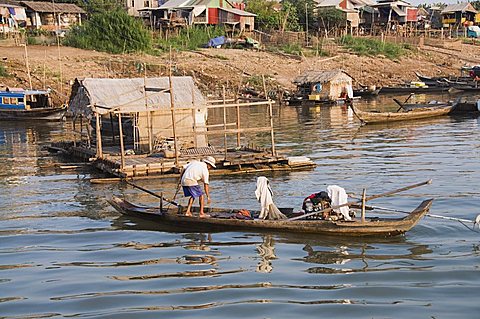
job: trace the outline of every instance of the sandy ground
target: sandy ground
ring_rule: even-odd
[[[463,44],[461,51],[457,51],[426,47],[396,61],[381,57],[371,57],[359,56],[344,51],[337,47],[331,57],[292,57],[284,54],[261,51],[234,49],[203,49],[197,52],[180,52],[172,55],[174,75],[192,75],[197,83],[206,94],[218,93],[224,84],[231,92],[241,84],[261,88],[261,75],[266,76],[268,89],[277,88],[294,90],[292,80],[306,70],[323,70],[337,68],[343,69],[361,84],[382,86],[399,84],[408,81],[416,80],[415,71],[429,76],[451,74],[458,74],[462,65],[480,64],[480,46]],[[0,57],[10,76],[0,78],[0,90],[6,86],[15,87],[29,87],[29,80],[27,70],[27,59],[34,88],[50,87],[59,94],[56,99],[66,99],[70,93],[70,88],[75,78],[94,77],[137,77],[166,75],[170,59],[168,54],[162,56],[138,55],[116,55],[67,47],[43,46],[15,47],[0,47]]]

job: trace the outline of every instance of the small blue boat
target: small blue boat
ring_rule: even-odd
[[[59,121],[63,119],[67,110],[65,105],[57,107],[53,106],[50,95],[50,90],[35,90],[13,89],[8,89],[4,91],[0,91],[0,120],[38,120]]]

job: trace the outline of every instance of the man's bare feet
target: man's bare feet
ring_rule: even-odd
[[[192,213],[188,211],[185,213],[185,216],[192,217]]]
[[[204,213],[200,213],[199,216],[201,218],[208,218],[212,216],[209,215]]]

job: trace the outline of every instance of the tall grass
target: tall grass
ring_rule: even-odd
[[[117,9],[117,10],[103,12],[95,14],[83,25],[72,29],[67,35],[64,42],[65,45],[86,49],[92,49],[116,54],[143,51],[148,51],[151,47],[152,38],[150,33],[144,27],[141,22],[128,15],[124,10]]]
[[[172,46],[172,49],[180,51],[190,50],[194,50],[205,46],[211,38],[212,38],[226,34],[225,33],[224,29],[217,26],[194,26],[194,27],[182,29],[175,35],[171,35],[165,39],[158,39],[155,44],[158,50],[166,53]]]
[[[383,55],[390,59],[397,59],[402,56],[406,54],[410,48],[408,45],[396,44],[387,42],[383,42],[378,40],[365,38],[359,38],[348,35],[340,38],[340,43],[351,50],[357,54],[361,55],[374,56]]]

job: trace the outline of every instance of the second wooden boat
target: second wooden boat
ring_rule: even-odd
[[[366,124],[371,123],[380,123],[411,120],[421,119],[425,119],[449,114],[453,106],[439,107],[418,108],[407,111],[397,112],[376,112],[362,111],[357,108],[352,104],[351,107],[354,113],[360,121]]]

